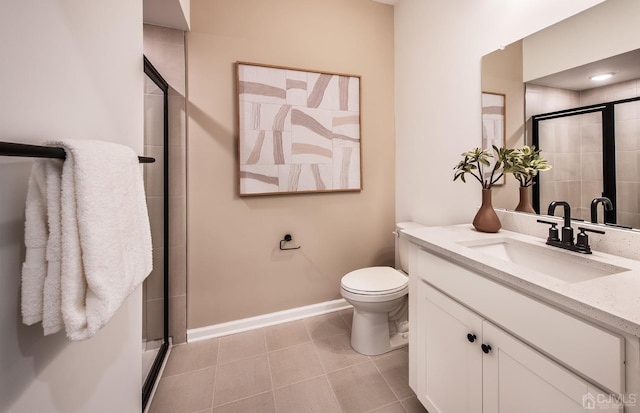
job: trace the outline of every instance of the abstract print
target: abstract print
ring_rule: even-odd
[[[257,195],[287,193],[341,191],[357,191],[361,189],[360,142],[360,78],[356,76],[314,72],[244,63],[238,63],[240,195]]]

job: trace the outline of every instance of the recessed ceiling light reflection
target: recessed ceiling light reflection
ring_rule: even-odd
[[[590,80],[595,81],[601,81],[609,79],[615,74],[613,73],[603,73],[605,74],[601,74],[595,75],[590,77]]]

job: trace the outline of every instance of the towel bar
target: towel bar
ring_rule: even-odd
[[[51,158],[64,159],[66,158],[66,154],[63,148],[58,147],[54,147],[34,145],[5,142],[0,142],[0,156],[13,156],[28,157]],[[140,163],[154,163],[156,158],[139,156],[138,158]]]

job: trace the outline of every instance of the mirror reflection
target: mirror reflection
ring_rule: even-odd
[[[640,211],[638,202],[640,181],[637,169],[640,148],[637,143],[640,119],[640,100],[636,86],[638,82],[633,80],[585,91],[573,91],[565,95],[576,94],[582,104],[586,102],[582,94],[587,94],[595,103],[588,106],[575,107],[570,105],[568,109],[541,115],[535,104],[527,104],[527,110],[537,114],[531,116],[531,134],[533,144],[543,149],[547,159],[558,167],[541,176],[534,190],[534,202],[543,210],[545,205],[561,196],[572,205],[576,218],[595,222],[615,224],[627,227],[640,227]],[[603,197],[607,205],[611,205],[608,211],[599,210],[593,200]],[[527,85],[527,103],[531,89],[539,90],[537,85]],[[543,90],[542,95],[551,94],[558,89]],[[610,101],[613,96],[619,100]]]
[[[600,19],[601,27],[613,22],[621,28],[626,27],[629,20],[637,20],[640,15],[640,5],[627,0],[609,0],[593,8],[483,57],[482,64],[482,90],[506,94],[507,105],[506,146],[536,145],[553,168],[540,174],[533,188],[532,200],[537,212],[546,214],[550,201],[565,200],[572,206],[572,217],[582,220],[636,228],[640,228],[640,51],[640,39],[624,39],[613,27],[609,34],[625,40],[620,42],[602,41],[592,47],[579,43],[579,39],[593,39],[592,33],[598,31],[592,23]],[[518,191],[512,187],[518,184],[509,178],[493,206],[511,209],[517,204]],[[604,73],[613,75],[609,79],[594,81],[589,77]],[[589,49],[582,57],[581,48]]]

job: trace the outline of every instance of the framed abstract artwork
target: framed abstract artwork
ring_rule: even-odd
[[[237,62],[237,73],[239,149],[239,196],[348,191],[361,191],[360,76],[313,71],[243,62]]]
[[[505,147],[505,128],[506,98],[504,94],[500,94],[484,92],[482,94],[482,149],[486,149],[491,153],[495,155],[492,148],[494,145],[499,148]],[[506,180],[504,175],[501,180],[493,185],[503,185]],[[489,175],[493,165],[492,161],[491,168],[487,168]]]

